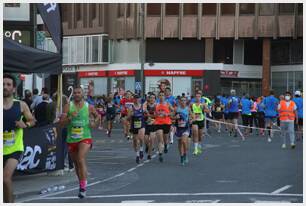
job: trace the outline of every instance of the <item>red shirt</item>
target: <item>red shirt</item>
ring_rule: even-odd
[[[120,102],[121,107],[122,105],[121,114],[126,115],[127,115],[127,108],[131,108],[134,104],[134,99],[132,98],[128,99],[124,97],[124,98],[121,99]]]

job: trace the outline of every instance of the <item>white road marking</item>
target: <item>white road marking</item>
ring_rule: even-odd
[[[87,196],[85,197],[90,199],[99,198],[111,198],[130,197],[144,197],[163,196],[222,196],[241,195],[248,195],[267,196],[280,197],[284,196],[295,197],[303,197],[303,194],[288,194],[286,193],[278,194],[264,193],[256,192],[235,192],[231,193],[157,193],[137,194],[129,194],[109,195],[99,195]],[[63,197],[43,197],[39,199],[43,199],[47,200],[57,199],[78,199],[78,197],[76,196],[65,196]]]
[[[291,201],[279,200],[281,201],[274,200],[268,201],[270,200],[255,200],[254,203],[291,203]]]
[[[128,200],[124,201],[121,201],[121,203],[151,203],[155,201],[153,200]]]
[[[270,193],[273,194],[278,194],[290,188],[291,187],[293,186],[291,185],[287,185],[283,187],[276,190]]]
[[[233,147],[240,147],[240,145],[229,145],[228,147],[232,148]]]
[[[130,172],[136,169],[136,167],[132,168],[126,171],[129,172]]]
[[[203,148],[205,149],[210,148],[220,147],[221,145],[208,144],[204,144]]]
[[[235,183],[238,181],[236,180],[218,180],[215,182],[220,183]]]
[[[221,201],[222,200],[188,200],[184,202],[188,203],[217,203]]]

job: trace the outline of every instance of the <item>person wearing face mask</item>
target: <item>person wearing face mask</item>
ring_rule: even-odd
[[[280,121],[281,133],[283,137],[283,141],[282,148],[285,149],[286,147],[286,140],[287,134],[290,138],[290,144],[292,149],[296,148],[295,147],[295,142],[294,125],[294,121],[298,122],[298,119],[294,118],[298,116],[297,111],[297,107],[295,103],[291,99],[291,93],[287,91],[285,95],[285,100],[281,100],[279,106],[278,104],[279,117]]]

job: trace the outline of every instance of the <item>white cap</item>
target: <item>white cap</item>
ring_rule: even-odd
[[[295,95],[300,96],[301,96],[301,92],[299,91],[295,91]]]
[[[236,90],[235,89],[231,89],[230,92],[231,94],[235,95],[236,94]]]

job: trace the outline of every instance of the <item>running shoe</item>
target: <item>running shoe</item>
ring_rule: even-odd
[[[140,163],[140,159],[138,155],[136,158],[136,163],[139,164]]]
[[[219,128],[218,133],[221,133],[221,130]]]
[[[180,162],[183,167],[185,164],[184,160],[184,156],[181,156],[180,158]]]
[[[291,144],[291,149],[295,149],[295,144]]]
[[[145,147],[145,153],[148,153],[148,149],[149,149],[147,145]]]
[[[80,187],[78,196],[81,200],[82,199],[86,197],[86,190],[85,189],[81,189]]]
[[[152,159],[150,154],[149,156],[148,154],[147,159],[150,160]]]
[[[285,149],[286,148],[286,144],[282,144],[282,149]]]
[[[184,155],[184,161],[186,165],[189,161],[187,155]]]
[[[163,158],[162,154],[159,154],[159,161],[162,162],[163,162]]]
[[[193,154],[194,155],[198,155],[199,153],[198,148],[195,148]]]
[[[202,149],[203,148],[199,147],[198,147],[197,151],[198,149],[198,154],[202,154]]]
[[[268,141],[269,142],[273,141],[272,140],[269,136]]]
[[[168,153],[168,145],[166,143],[164,146],[164,153]]]
[[[108,137],[111,137],[111,133],[112,132],[108,131],[107,132]]]
[[[143,151],[140,151],[140,159],[142,160],[144,156],[144,155]]]

